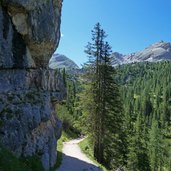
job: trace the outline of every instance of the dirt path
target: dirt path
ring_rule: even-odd
[[[63,148],[63,160],[61,165],[59,169],[55,170],[58,171],[103,171],[95,165],[91,160],[87,158],[85,154],[82,153],[78,144],[78,143],[82,141],[84,139],[75,139],[77,140],[72,140],[68,142],[65,142]]]

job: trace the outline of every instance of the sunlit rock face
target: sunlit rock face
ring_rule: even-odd
[[[6,35],[11,34],[10,29],[15,30],[21,37],[27,47],[27,52],[29,48],[29,50],[33,59],[38,66],[47,66],[49,59],[58,45],[60,37],[61,10],[62,0],[2,0],[3,11],[2,17],[5,25],[8,25],[12,20],[12,24],[5,28]],[[15,36],[19,37],[16,34]],[[0,26],[4,27],[4,25]]]
[[[66,92],[62,76],[59,72],[47,69],[48,62],[51,56],[58,45],[60,38],[60,23],[62,0],[2,0],[0,3],[0,143],[2,144],[16,155],[22,157],[34,156],[35,155],[39,157],[45,170],[48,170],[55,164],[57,155],[56,152],[57,140],[60,136],[61,132],[61,121],[56,116],[54,105],[65,97]]]

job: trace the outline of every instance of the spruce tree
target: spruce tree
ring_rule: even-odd
[[[136,123],[135,121],[134,129],[131,136],[130,137],[129,149],[128,158],[128,167],[129,171],[150,171],[150,169],[147,148],[147,138],[148,134],[147,133],[147,129],[144,120],[144,116],[140,113],[138,113]]]
[[[150,166],[152,171],[163,170],[164,162],[163,160],[164,156],[163,157],[164,153],[163,144],[163,139],[160,128],[159,127],[158,123],[154,118],[153,120],[150,132],[149,141],[149,152]]]
[[[99,23],[97,23],[92,32],[92,43],[88,43],[85,52],[89,55],[89,60],[84,67],[86,73],[83,80],[86,80],[87,84],[85,91],[86,93],[82,100],[84,100],[83,113],[87,113],[86,114],[90,132],[91,131],[90,135],[93,143],[94,149],[94,156],[98,162],[102,163],[111,168],[115,169],[122,166],[124,164],[126,144],[125,141],[126,138],[125,133],[123,109],[118,86],[116,83],[115,78],[116,72],[113,66],[112,66],[110,57],[111,55],[111,48],[108,43],[104,41],[106,37],[106,35],[104,31],[101,27]],[[84,107],[87,106],[87,108]]]

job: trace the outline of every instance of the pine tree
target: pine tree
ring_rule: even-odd
[[[146,142],[147,138],[147,130],[145,125],[144,118],[142,114],[138,113],[137,119],[134,126],[134,130],[131,136],[130,137],[130,141],[128,157],[128,167],[129,171],[150,171],[148,156],[147,150],[147,146]]]
[[[102,163],[111,168],[118,168],[124,164],[126,144],[125,141],[125,128],[123,124],[124,120],[123,109],[118,86],[116,83],[115,78],[116,70],[112,67],[110,58],[111,54],[111,48],[108,43],[104,41],[106,35],[104,31],[101,27],[99,23],[97,23],[92,32],[92,43],[88,43],[87,47],[85,52],[89,55],[89,60],[85,67],[86,73],[84,79],[88,82],[85,90],[86,94],[82,99],[84,102],[83,113],[86,113],[89,125],[90,135],[93,142],[94,150],[94,156],[98,162]],[[87,101],[85,98],[86,95]]]
[[[63,68],[62,73],[62,75],[65,87],[67,86],[67,83],[66,78],[67,80],[66,76],[66,72],[65,68]]]
[[[163,156],[164,152],[163,147],[163,140],[162,136],[161,131],[159,128],[158,122],[154,119],[153,120],[150,132],[149,146],[149,150],[150,166],[152,171],[163,170],[164,161],[163,160]]]

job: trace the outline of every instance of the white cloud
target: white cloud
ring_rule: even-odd
[[[61,33],[61,38],[65,36],[63,35],[65,34]]]

